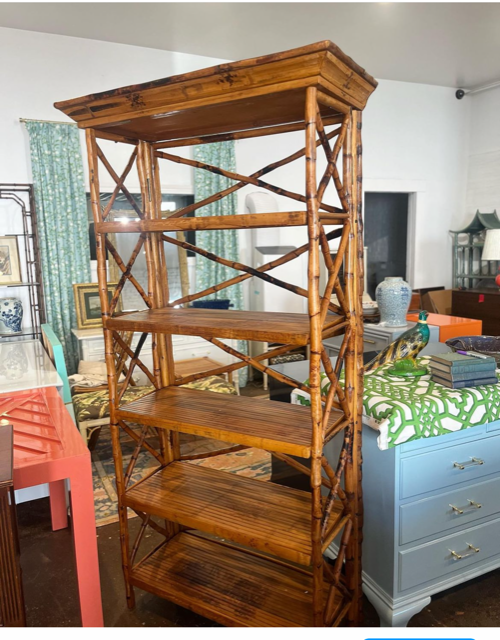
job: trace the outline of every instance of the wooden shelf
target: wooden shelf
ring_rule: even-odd
[[[123,499],[125,505],[139,511],[215,535],[308,567],[311,563],[311,493],[294,489],[184,462],[173,462],[144,481],[140,482],[125,493]],[[343,515],[343,505],[339,502],[330,520],[330,531],[337,526]]]
[[[310,326],[308,314],[240,311],[191,308],[162,308],[138,312],[107,319],[105,325],[108,329],[197,336],[205,338],[220,338],[274,342],[282,344],[306,345],[309,341]]]
[[[109,222],[97,223],[95,229],[99,233],[128,233],[163,232],[197,230],[246,229],[291,226],[307,226],[307,213],[303,211],[294,211],[292,212],[281,212],[258,214],[241,214],[221,216],[163,218],[158,220],[130,220],[126,222]],[[337,225],[344,224],[349,216],[345,213],[328,213],[320,212],[320,219],[324,224]]]
[[[308,573],[269,559],[250,554],[241,549],[222,544],[190,533],[181,533],[132,568],[130,582],[136,586],[227,626],[260,627],[309,627],[313,626],[312,607],[312,576]],[[337,594],[334,608],[342,614],[345,610],[341,594]]]
[[[206,437],[307,458],[311,455],[312,426],[310,410],[306,407],[257,398],[222,394],[174,386],[161,389],[120,407],[117,411],[117,418],[127,421]],[[329,425],[332,425],[343,413],[332,409]]]

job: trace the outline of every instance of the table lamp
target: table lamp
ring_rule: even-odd
[[[500,261],[500,229],[491,229],[486,231],[486,236],[481,259],[485,261],[493,260]],[[496,284],[500,287],[500,272],[495,279]]]

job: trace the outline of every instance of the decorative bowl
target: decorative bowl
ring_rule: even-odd
[[[378,305],[376,301],[367,301],[362,303],[363,311],[363,315],[368,316],[368,315],[372,315],[378,313]]]
[[[493,357],[494,357],[498,365],[500,362],[500,336],[465,336],[461,337],[457,337],[447,340],[446,343],[454,352],[459,350],[475,352]]]

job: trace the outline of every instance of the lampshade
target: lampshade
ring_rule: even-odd
[[[500,229],[491,229],[487,231],[481,259],[484,261],[489,260],[500,260]]]

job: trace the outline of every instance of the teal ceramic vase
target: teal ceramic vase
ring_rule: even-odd
[[[382,325],[390,327],[403,327],[407,325],[406,316],[410,305],[412,292],[410,285],[404,281],[402,277],[387,277],[376,287],[376,302],[377,300]]]

